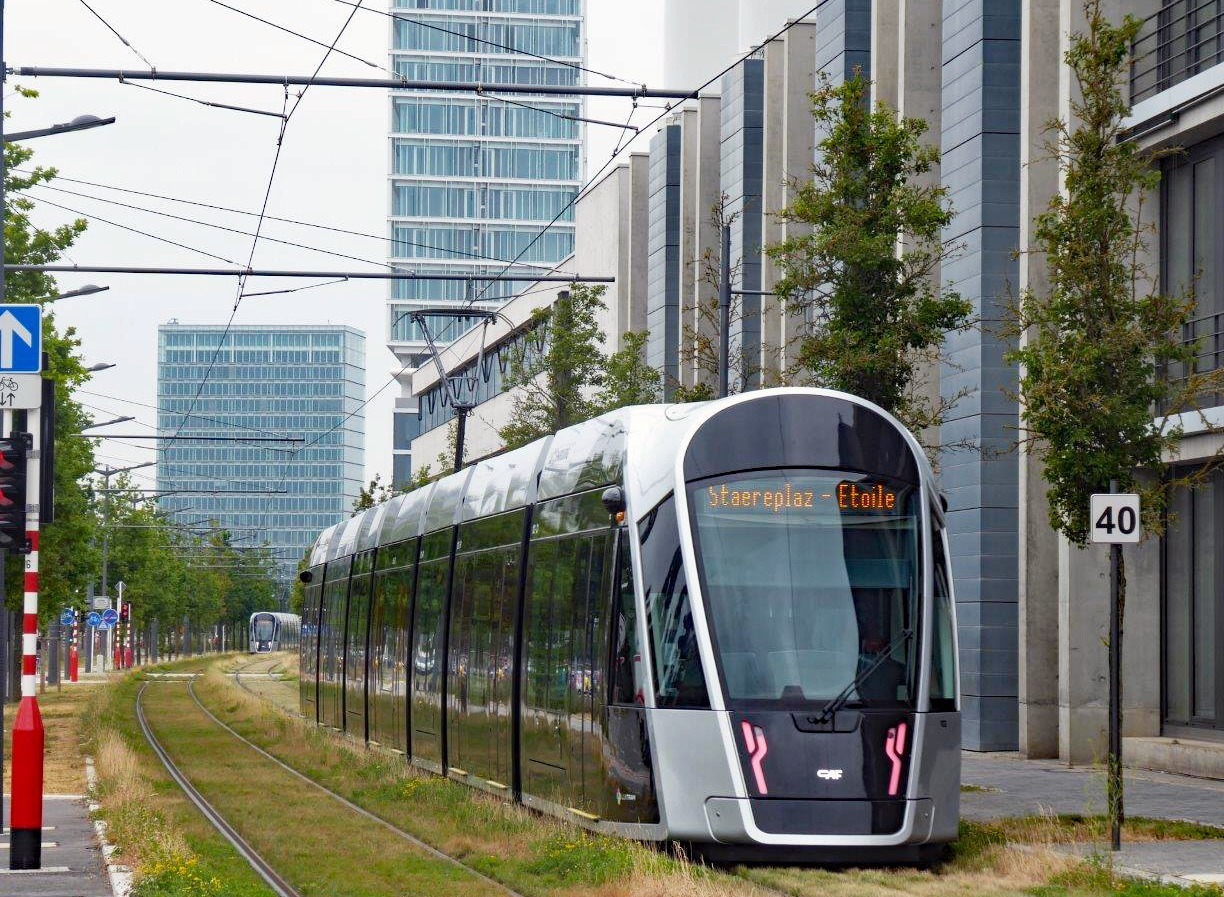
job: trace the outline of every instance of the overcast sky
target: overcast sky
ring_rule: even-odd
[[[10,130],[33,129],[88,113],[119,118],[113,126],[33,141],[37,163],[54,166],[65,178],[258,212],[268,185],[279,123],[276,118],[216,109],[113,81],[9,77],[4,94]],[[360,261],[260,240],[253,266],[307,269],[379,270],[386,257],[389,104],[386,91],[317,87],[309,89],[288,127],[268,204],[268,214],[374,235],[369,239],[269,221],[262,235],[367,260]],[[99,421],[127,413],[139,419],[111,429],[152,433],[156,425],[156,326],[174,318],[184,323],[226,323],[236,297],[236,282],[228,278],[71,274],[59,277],[62,292],[93,282],[111,287],[109,292],[57,303],[58,320],[79,330],[87,363],[114,362],[118,367],[98,374],[79,396]],[[163,70],[311,74],[324,55],[324,48],[249,19],[210,0],[88,0],[151,65]],[[45,188],[30,194],[83,214],[92,224],[64,261],[80,264],[217,267],[247,263],[252,238]],[[390,474],[393,357],[385,346],[386,282],[365,280],[277,296],[245,298],[236,313],[235,324],[345,323],[367,334],[366,476]],[[6,4],[4,60],[10,66],[28,65],[147,69],[146,65],[77,0],[11,0]],[[588,0],[589,66],[641,83],[661,86],[661,15],[660,0]],[[229,4],[330,45],[352,9],[338,0],[224,0]],[[257,219],[59,180],[56,187],[250,232]],[[281,87],[158,82],[157,88],[202,99],[279,112],[285,97]],[[359,9],[337,47],[382,67],[388,64],[389,18]],[[150,445],[103,443],[99,460],[119,466],[153,459]],[[588,173],[606,161],[620,132],[595,126],[588,128]],[[381,69],[333,53],[322,70],[329,75],[383,76]],[[590,100],[590,117],[623,121],[630,111],[629,100]],[[76,217],[73,212],[41,204],[33,219],[44,228]],[[120,229],[102,218],[210,253],[212,257]],[[303,281],[250,280],[247,292],[303,285]],[[13,83],[41,91],[37,101],[16,97]],[[634,122],[644,124],[658,112],[640,109]]]

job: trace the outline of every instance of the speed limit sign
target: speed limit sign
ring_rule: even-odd
[[[1092,494],[1090,500],[1090,520],[1091,542],[1098,544],[1119,544],[1138,543],[1142,536],[1142,528],[1140,516],[1140,499],[1138,494],[1128,493],[1117,494]]]

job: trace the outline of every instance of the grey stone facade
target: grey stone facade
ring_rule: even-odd
[[[943,4],[942,103],[942,179],[957,214],[945,239],[963,244],[963,253],[942,267],[942,282],[970,300],[982,324],[950,338],[940,379],[943,398],[959,398],[941,430],[941,482],[949,498],[949,536],[958,604],[965,747],[980,750],[1011,750],[1017,748],[1017,619],[1018,473],[1015,455],[1008,453],[1018,438],[1015,369],[1004,362],[1005,345],[997,332],[1007,294],[1014,291],[1019,271],[1013,255],[1019,244],[1019,130],[1020,0],[949,0]]]
[[[679,355],[681,319],[680,230],[681,127],[672,123],[663,127],[652,139],[650,148],[648,190],[648,242],[646,324],[649,333],[646,349],[646,362],[663,372],[666,392],[669,398],[679,377]]]

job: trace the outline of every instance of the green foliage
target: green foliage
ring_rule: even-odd
[[[948,406],[933,404],[914,388],[915,374],[920,364],[936,361],[945,335],[970,324],[971,305],[954,292],[938,289],[935,274],[953,250],[944,244],[941,232],[953,219],[946,190],[930,176],[940,159],[938,148],[921,142],[928,123],[918,118],[901,118],[883,103],[870,106],[870,83],[858,74],[836,86],[826,77],[811,98],[818,131],[824,134],[810,180],[794,184],[794,198],[779,215],[800,232],[766,249],[782,274],[775,290],[791,312],[811,322],[798,347],[798,370],[787,376],[861,396],[885,408],[916,431],[939,424]]]
[[[543,354],[531,356],[530,345],[525,345],[511,359],[506,388],[517,392],[511,420],[498,433],[509,448],[521,446],[568,426],[588,419],[598,413],[589,393],[602,382],[603,357],[599,345],[605,337],[597,322],[597,313],[605,308],[602,298],[605,288],[574,284],[569,292],[562,292],[554,305],[533,312],[529,327],[547,336]]]
[[[1074,124],[1052,122],[1052,145],[1066,188],[1035,221],[1034,241],[1049,265],[1049,291],[1023,293],[1014,312],[1014,334],[1029,337],[1008,359],[1021,365],[1020,390],[1024,436],[1044,463],[1051,525],[1077,546],[1087,544],[1089,495],[1107,490],[1114,479],[1122,491],[1141,493],[1145,529],[1160,533],[1168,483],[1139,476],[1139,470],[1160,471],[1163,453],[1177,445],[1183,431],[1177,425],[1153,426],[1157,413],[1174,414],[1196,408],[1196,399],[1219,375],[1192,373],[1180,382],[1164,375],[1169,368],[1193,371],[1194,346],[1181,343],[1182,325],[1193,315],[1193,297],[1148,291],[1143,259],[1150,230],[1142,221],[1143,199],[1159,183],[1153,155],[1122,137],[1129,104],[1118,85],[1125,82],[1131,43],[1141,25],[1132,16],[1112,26],[1095,0],[1086,3],[1087,32],[1074,35],[1065,58],[1078,87],[1071,107]]]
[[[505,388],[517,391],[511,419],[498,433],[507,448],[516,448],[564,428],[625,405],[658,401],[661,391],[661,375],[646,365],[642,356],[647,334],[626,333],[623,348],[607,356],[602,349],[607,337],[597,322],[600,313],[606,311],[604,286],[573,284],[551,307],[535,310],[528,326],[544,337],[544,351],[533,355],[531,345],[524,345],[512,358]]]
[[[660,402],[662,391],[662,374],[645,362],[645,347],[648,336],[646,332],[631,332],[624,333],[622,348],[607,357],[602,387],[595,401],[601,413],[623,407]]]
[[[370,481],[368,485],[360,489],[358,498],[354,501],[353,510],[351,516],[355,516],[364,511],[383,503],[408,490],[400,488],[393,484],[385,484],[381,482],[381,474],[376,474]]]

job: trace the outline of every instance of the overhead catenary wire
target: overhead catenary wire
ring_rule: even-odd
[[[115,28],[85,0],[78,0],[79,3],[87,10],[105,27],[125,46],[144,62],[152,71],[156,68],[150,60],[146,57]]]
[[[57,173],[55,181],[71,183],[148,198],[172,202],[218,211],[252,217],[257,217],[259,213],[205,202],[187,199],[68,177]],[[386,243],[392,239],[385,234],[373,234],[319,223],[284,217],[265,215],[266,220],[370,239]],[[521,267],[555,271],[557,266],[521,262]],[[474,254],[464,253],[464,256],[479,260],[486,260],[503,264],[507,260]],[[435,250],[439,248],[428,244],[410,241],[406,241],[408,245]],[[26,174],[19,169],[13,169],[18,173]],[[460,250],[444,250],[458,253]]]
[[[261,17],[242,9],[219,0],[206,0],[210,3],[298,38],[368,66],[392,75],[396,74],[393,70],[365,58],[335,47],[337,41],[333,41],[331,47],[326,43],[294,30],[286,26]]]
[[[194,103],[208,107],[277,118],[281,118],[283,113],[280,113],[206,100],[158,88],[136,81],[120,79],[121,84]]]
[[[784,35],[797,24],[813,15],[824,0],[815,4],[805,13],[787,21],[782,28],[751,48],[704,82],[693,93],[694,97],[751,57],[755,56],[763,47]],[[575,196],[519,253],[519,257],[527,253],[537,241],[555,225],[568,210],[580,200],[593,185],[597,183],[607,169],[625,149],[632,144],[631,140],[622,147],[618,145],[608,160],[604,162],[596,173],[590,177]],[[641,130],[648,130],[669,114],[673,107],[668,106]],[[486,285],[472,301],[478,301],[487,291],[490,285]]]
[[[352,9],[318,64],[308,83],[298,93],[292,107],[285,110],[280,125],[274,154],[246,266],[248,271],[252,268],[278,167],[288,126],[314,80],[319,74],[355,16],[356,11],[364,0],[358,0],[358,4]],[[235,300],[224,329],[198,387],[187,410],[192,411],[204,389],[231,328],[242,300],[248,275],[239,275]],[[187,423],[184,417],[174,432],[177,437]],[[284,106],[288,106],[289,92],[287,83],[284,89]]]
[[[31,185],[38,189],[51,191],[162,217],[249,237],[255,235],[251,232],[200,219],[183,216],[161,210],[55,186],[49,183]],[[461,250],[444,248],[421,242],[368,234],[266,215],[265,220],[282,222],[378,240],[382,243],[396,243],[459,256],[464,260],[482,261],[499,264],[506,264],[508,259]],[[263,236],[263,240],[354,261],[358,261],[393,269],[398,265],[279,238]],[[256,218],[259,213],[191,202],[189,204]],[[123,192],[139,193],[139,191],[124,191],[120,188],[109,188],[104,185],[97,185],[99,189],[114,189]],[[526,262],[522,267],[541,268],[545,266]],[[40,197],[27,194],[31,200],[45,201]],[[56,180],[71,180],[57,176]],[[441,263],[454,260],[440,259]],[[82,211],[75,214],[89,214]],[[414,259],[412,263],[421,262]]]
[[[406,14],[362,6],[360,2],[354,3],[350,0],[333,0],[342,5],[359,8],[364,12],[381,15],[389,19],[409,22],[424,28],[462,38],[472,42],[504,50],[515,55],[521,55],[595,75],[604,79],[637,86],[635,81],[600,71],[581,64],[570,61],[536,53],[523,48],[467,34],[424,20],[413,18]],[[418,14],[430,10],[417,10]]]
[[[96,215],[92,215],[77,209],[72,208],[42,197],[30,196],[22,191],[13,191],[24,195],[28,198],[73,214],[78,215],[167,244],[232,265],[237,265],[238,263],[226,257],[155,234]]]

